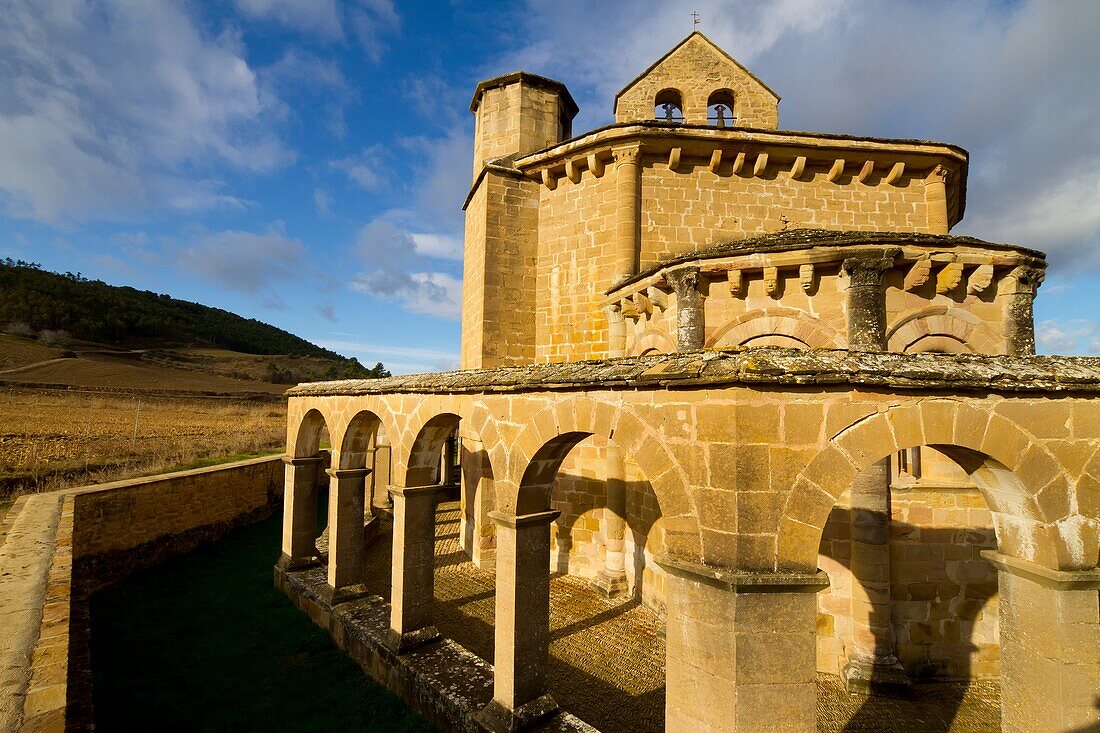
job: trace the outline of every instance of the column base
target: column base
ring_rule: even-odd
[[[606,598],[615,598],[626,594],[628,590],[628,585],[625,571],[612,572],[605,570],[601,570],[593,581],[593,585]]]
[[[360,583],[333,589],[331,586],[326,585],[324,589],[320,592],[320,601],[330,608],[334,607],[339,604],[363,598],[372,594]]]
[[[440,639],[441,635],[434,624],[411,632],[400,633],[392,629],[387,630],[384,645],[397,654],[404,654]]]
[[[276,567],[286,572],[293,572],[321,565],[322,563],[321,559],[315,556],[306,558],[292,558],[285,554],[281,554],[277,562]]]
[[[890,664],[875,664],[860,660],[851,660],[843,669],[842,676],[847,692],[897,698],[908,698],[911,693],[911,682],[903,667],[897,662]]]
[[[532,701],[511,710],[494,699],[482,710],[477,719],[490,733],[515,733],[531,727],[545,720],[559,712],[559,708],[550,694],[545,694]]]

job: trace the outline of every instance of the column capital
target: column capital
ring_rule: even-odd
[[[560,516],[561,512],[557,510],[549,510],[551,511],[538,512],[520,515],[508,514],[503,512],[495,511],[489,512],[489,516],[495,523],[504,527],[513,528],[517,528],[541,524],[549,525]]]
[[[1045,269],[1031,265],[1018,265],[1009,272],[1005,279],[1009,286],[1005,292],[1012,293],[1033,293],[1045,279]],[[1015,289],[1011,288],[1011,283],[1017,284]]]
[[[338,469],[328,468],[325,472],[330,476],[338,479],[347,478],[364,478],[372,473],[372,469],[368,468],[354,468]]]
[[[666,272],[665,277],[676,293],[678,298],[684,297],[693,291],[698,292],[698,287],[700,283],[700,271],[698,267],[688,266]]]
[[[637,145],[612,148],[612,154],[615,165],[628,164],[636,164],[640,161],[641,148]]]
[[[762,573],[705,565],[700,562],[679,557],[667,553],[663,553],[654,558],[657,564],[671,574],[738,593],[776,592],[781,593],[815,593],[829,587],[829,579],[827,574],[820,570],[814,573],[786,572]]]
[[[1055,570],[1018,557],[1003,554],[994,550],[981,550],[980,555],[1000,571],[1029,580],[1045,587],[1057,590],[1100,590],[1100,568],[1081,570]]]
[[[842,261],[842,271],[849,275],[851,286],[878,286],[882,284],[882,275],[894,267],[893,257],[879,256],[848,257]]]
[[[321,463],[326,459],[321,456],[295,457],[285,455],[281,458],[286,465],[297,466],[301,466]]]

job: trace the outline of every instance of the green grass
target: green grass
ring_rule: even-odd
[[[133,576],[119,584],[96,593],[91,600],[95,726],[98,731],[158,730],[217,731],[356,731],[384,733],[419,733],[434,730],[387,690],[367,679],[358,666],[335,647],[330,638],[272,586],[272,567],[278,554],[280,514],[235,532],[220,541]]]

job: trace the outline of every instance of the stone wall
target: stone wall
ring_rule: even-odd
[[[284,468],[280,455],[206,468],[22,497],[5,516],[4,544],[0,549],[0,594],[3,628],[33,628],[31,633],[8,637],[0,648],[0,665],[7,671],[0,688],[0,730],[86,729],[91,723],[87,594],[107,582],[114,581],[137,569],[194,548],[200,542],[217,537],[243,521],[269,513],[276,506],[283,487]],[[45,564],[27,563],[34,557],[45,557]]]

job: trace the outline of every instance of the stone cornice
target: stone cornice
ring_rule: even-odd
[[[828,386],[962,393],[1075,393],[1100,394],[1100,357],[1033,356],[1023,357],[941,354],[933,353],[912,354],[768,348],[750,348],[734,350],[706,350],[673,354],[412,375],[370,380],[350,380],[304,384],[288,390],[289,397],[386,394],[391,393],[509,393],[611,389],[643,389],[711,387],[743,385],[819,390]]]
[[[833,181],[847,170],[861,183],[878,170],[883,185],[902,185],[908,178],[923,178],[941,170],[951,172],[947,184],[951,204],[950,221],[957,222],[964,216],[968,153],[958,146],[932,141],[889,139],[743,127],[721,128],[707,125],[673,124],[656,121],[643,121],[609,125],[517,159],[514,166],[533,180],[549,183],[565,176],[567,165],[582,169],[591,160],[610,161],[613,148],[628,144],[639,144],[642,154],[668,159],[673,168],[690,159],[717,172],[758,176],[766,169],[779,167],[792,177],[801,177],[807,166],[828,166],[828,178]]]

